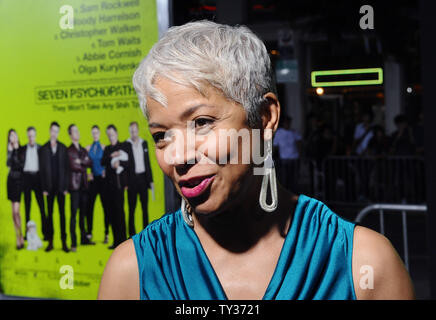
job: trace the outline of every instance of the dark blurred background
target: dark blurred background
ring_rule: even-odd
[[[435,113],[431,109],[424,118],[424,111],[431,108],[430,91],[426,109],[423,97],[422,70],[426,70],[428,87],[434,86],[433,76],[434,66],[430,54],[424,68],[422,50],[430,44],[435,25],[432,16],[435,1],[385,1],[243,0],[170,0],[170,25],[180,25],[191,21],[205,19],[232,25],[240,24],[248,26],[264,41],[273,63],[278,84],[278,93],[282,108],[282,121],[280,127],[288,133],[286,141],[276,141],[275,160],[281,182],[292,191],[312,196],[323,201],[341,216],[383,233],[389,238],[403,259],[415,285],[417,298],[423,299],[436,298],[436,289],[433,276],[435,256],[432,244],[436,243],[432,231],[436,221],[429,213],[435,205],[426,199],[435,188],[428,165],[434,158],[430,138],[424,143],[424,137],[436,136],[430,118]],[[313,76],[312,71],[340,70],[340,74]],[[368,74],[359,69],[371,69]],[[372,9],[373,21],[367,8]],[[421,29],[426,25],[426,33]]]

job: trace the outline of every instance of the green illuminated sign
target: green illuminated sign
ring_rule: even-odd
[[[383,83],[383,72],[382,68],[365,68],[361,69],[349,69],[335,70],[313,71],[311,73],[311,82],[313,87],[321,87],[344,86],[350,86],[377,85]]]

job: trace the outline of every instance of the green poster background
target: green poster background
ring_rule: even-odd
[[[129,137],[128,124],[135,119],[140,125],[140,136],[148,141],[155,188],[155,201],[149,190],[149,212],[150,222],[164,214],[164,194],[163,177],[154,157],[154,145],[131,84],[131,78],[136,66],[158,38],[156,7],[155,0],[0,0],[0,53],[1,95],[0,142],[0,292],[10,295],[70,299],[95,299],[104,267],[112,251],[108,249],[112,239],[112,232],[109,233],[109,244],[103,244],[104,234],[103,210],[97,197],[94,213],[93,239],[97,244],[93,246],[78,246],[77,252],[64,253],[61,248],[57,203],[54,208],[54,251],[44,252],[47,241],[39,251],[16,250],[16,238],[12,218],[11,202],[7,199],[6,185],[8,170],[6,165],[7,151],[7,132],[11,127],[17,131],[21,145],[27,144],[26,128],[33,125],[37,130],[37,143],[43,145],[49,140],[49,125],[53,120],[61,124],[59,140],[69,147],[71,143],[67,130],[68,124],[75,123],[80,131],[82,147],[92,143],[91,126],[95,124],[101,126],[101,143],[109,144],[104,130],[108,124],[116,124],[121,142]],[[64,14],[60,13],[62,5],[70,5],[74,10],[74,29],[62,29],[59,23]],[[61,289],[60,282],[63,275],[59,270],[64,264],[73,267],[74,289]],[[35,221],[41,240],[39,207],[32,192],[31,219]],[[72,241],[69,233],[70,199],[67,194],[65,206],[67,239],[68,247]],[[135,221],[137,233],[142,229],[142,216],[138,199]],[[25,227],[23,194],[20,207],[23,232]],[[125,207],[126,219],[128,211],[126,195]],[[78,225],[76,233],[80,236]]]

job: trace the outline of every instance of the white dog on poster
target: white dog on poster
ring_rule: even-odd
[[[126,161],[128,161],[129,157],[127,153],[125,151],[121,150],[119,150],[119,156],[112,158],[111,162],[111,166],[112,168],[116,167],[114,166],[115,162]],[[116,170],[116,173],[119,174],[125,169],[120,165],[119,165]]]
[[[43,246],[42,242],[37,233],[36,227],[36,223],[34,221],[30,220],[27,224],[27,250],[30,250],[35,251],[42,247]]]

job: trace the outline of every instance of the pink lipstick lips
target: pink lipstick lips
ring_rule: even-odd
[[[196,197],[202,194],[207,188],[213,180],[215,176],[214,174],[213,176],[207,177],[199,177],[180,182],[182,194],[187,198],[191,198]]]

